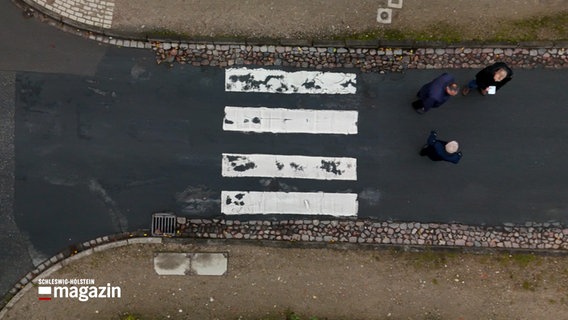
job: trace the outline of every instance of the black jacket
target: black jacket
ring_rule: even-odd
[[[421,155],[425,155],[429,157],[432,161],[447,161],[456,164],[461,160],[462,154],[461,152],[452,153],[448,153],[445,149],[446,141],[438,140],[437,135],[435,131],[431,131],[426,144],[421,151]]]
[[[476,82],[480,90],[484,90],[490,86],[495,86],[498,91],[503,85],[504,85],[512,79],[513,72],[504,62],[498,62],[485,68],[476,74]],[[499,82],[495,82],[493,78],[497,70],[501,69],[502,68],[507,71],[507,76],[503,80]]]

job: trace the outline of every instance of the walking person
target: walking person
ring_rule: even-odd
[[[427,142],[420,151],[420,156],[428,156],[431,160],[436,161],[447,161],[456,164],[459,162],[462,156],[462,153],[458,151],[459,145],[457,141],[449,141],[449,142],[437,139],[437,132],[434,130],[432,130],[427,140]]]
[[[418,99],[411,104],[417,113],[422,114],[433,108],[437,108],[443,104],[452,96],[458,95],[459,87],[453,76],[447,73],[444,73],[427,84],[421,87],[421,88],[417,94]]]
[[[471,80],[461,91],[464,96],[469,94],[472,89],[478,89],[482,95],[493,94],[511,80],[513,75],[512,69],[508,67],[506,63],[502,62],[498,62],[485,68],[477,73],[475,79]]]

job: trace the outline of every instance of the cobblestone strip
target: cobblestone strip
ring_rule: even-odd
[[[523,225],[505,224],[501,226],[488,227],[451,223],[428,223],[376,221],[370,220],[288,220],[278,221],[258,220],[250,221],[203,219],[189,219],[178,217],[179,236],[184,237],[214,239],[239,239],[288,241],[360,243],[372,244],[459,247],[568,250],[568,228],[562,226],[558,223],[527,223]]]
[[[554,68],[568,68],[568,50],[564,48],[486,48],[482,47],[444,48],[370,48],[300,47],[265,45],[261,46],[169,43],[162,43],[154,42],[151,47],[155,50],[157,64],[164,63],[172,66],[176,63],[198,66],[208,66],[229,67],[237,65],[276,66],[319,69],[342,68],[357,68],[365,72],[400,72],[410,69],[475,68],[481,68],[497,61],[504,61],[514,68],[533,68],[537,67]]]
[[[46,8],[54,13],[63,17],[83,24],[101,28],[110,29],[112,25],[113,14],[115,5],[114,1],[88,0],[33,0],[39,5]]]

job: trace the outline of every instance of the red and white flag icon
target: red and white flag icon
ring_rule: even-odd
[[[41,296],[37,299],[44,301],[49,301],[53,298],[51,298],[52,291],[52,287],[48,286],[39,286],[38,289],[38,293],[39,295],[43,295],[45,296]],[[48,295],[50,296],[47,296]]]

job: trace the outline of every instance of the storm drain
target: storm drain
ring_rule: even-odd
[[[152,236],[174,236],[176,232],[176,215],[169,213],[154,213],[152,216]]]

